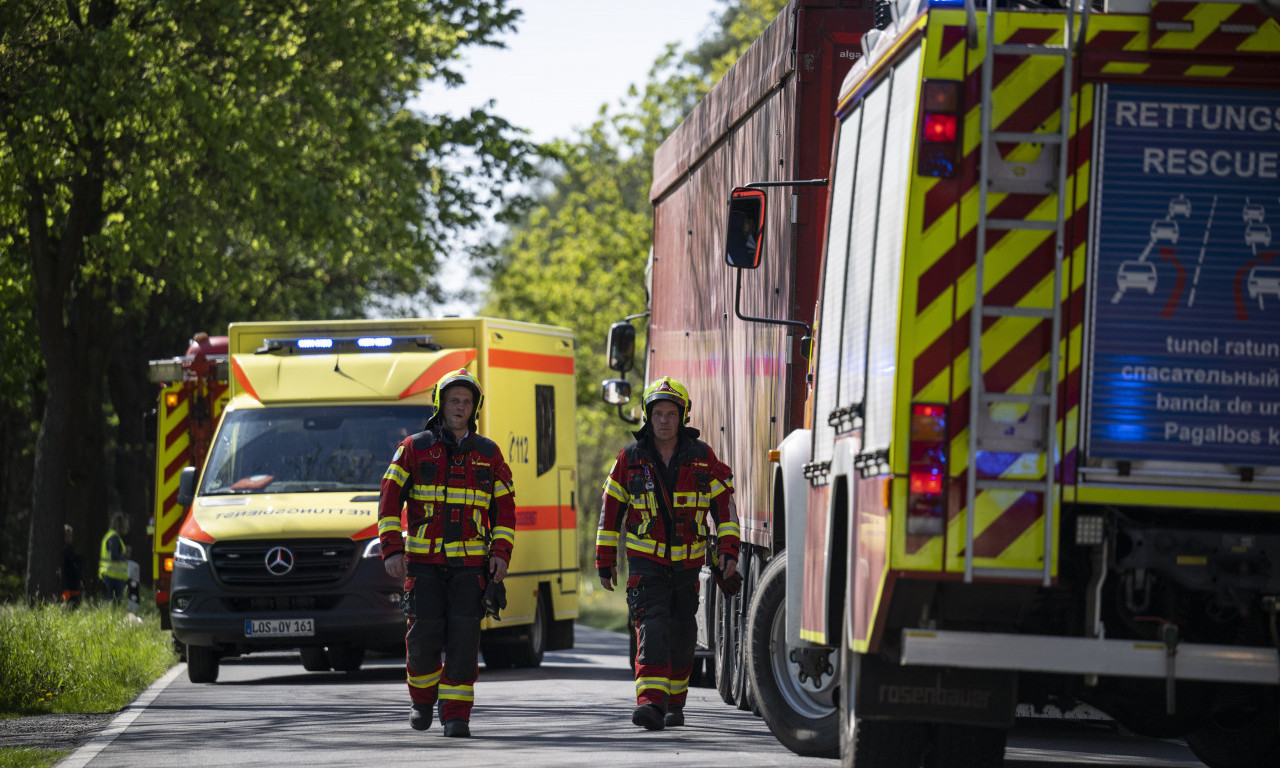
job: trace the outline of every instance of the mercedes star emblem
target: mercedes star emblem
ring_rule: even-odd
[[[282,576],[287,574],[293,569],[295,561],[294,555],[288,548],[281,546],[276,546],[269,550],[264,558],[266,569],[272,574],[276,576]]]

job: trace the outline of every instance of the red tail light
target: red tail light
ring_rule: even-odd
[[[912,408],[906,531],[910,535],[938,536],[943,533],[945,526],[945,495],[947,472],[947,437],[946,408],[940,405],[914,404]]]
[[[954,178],[960,154],[960,81],[927,80],[923,83],[922,96],[922,110],[917,171],[920,175],[944,178]]]

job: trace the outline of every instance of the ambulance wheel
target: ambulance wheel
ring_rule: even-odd
[[[329,665],[336,671],[345,672],[358,671],[362,665],[365,655],[365,648],[361,646],[354,646],[347,643],[328,647],[326,651]]]
[[[324,648],[319,646],[307,646],[299,648],[302,664],[305,670],[311,672],[322,672],[331,670],[331,664]]]
[[[807,756],[839,757],[839,709],[836,697],[838,689],[837,671],[831,662],[838,660],[830,649],[789,648],[786,643],[786,557],[780,556],[771,560],[760,576],[747,621],[747,671],[763,718],[774,736],[794,753]]]
[[[1280,766],[1280,697],[1274,688],[1269,690],[1260,686],[1233,689],[1201,726],[1187,734],[1186,740],[1193,753],[1210,768],[1245,768],[1249,766]]]
[[[217,678],[219,669],[219,657],[216,649],[211,647],[197,646],[188,645],[186,650],[189,681],[193,683],[215,683]]]
[[[481,649],[486,669],[493,670],[505,669],[516,665],[512,656],[513,647],[510,643],[502,640],[486,639],[482,634]]]
[[[547,622],[548,613],[543,595],[539,592],[535,604],[534,619],[512,649],[512,656],[515,666],[525,668],[535,668],[541,665],[546,649],[548,633]]]

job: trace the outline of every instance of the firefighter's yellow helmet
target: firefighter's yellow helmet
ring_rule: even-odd
[[[471,390],[474,400],[474,407],[470,420],[473,426],[477,415],[481,409],[483,401],[483,393],[477,381],[464,367],[446,374],[438,381],[433,390],[432,397],[435,414],[431,420],[435,420],[440,413],[443,393],[450,387],[461,385]]]
[[[680,412],[680,424],[688,423],[691,404],[691,399],[686,388],[668,375],[656,380],[646,387],[643,394],[643,409],[648,420],[653,404],[660,400],[668,400],[676,404]]]

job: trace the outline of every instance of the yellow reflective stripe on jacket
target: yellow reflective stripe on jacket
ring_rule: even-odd
[[[403,487],[405,483],[409,480],[409,475],[407,471],[398,465],[393,463],[388,468],[384,474],[383,479],[395,482],[398,486]]]
[[[731,535],[740,538],[740,528],[737,522],[727,521],[725,522],[721,522],[717,527],[717,535],[722,537],[724,536]]]
[[[607,477],[604,489],[605,493],[624,504],[629,503],[629,496],[619,483],[618,483],[611,477]]]
[[[410,497],[414,500],[427,504],[442,502],[445,497],[443,490],[443,486],[415,486],[410,490]]]
[[[618,545],[619,534],[617,531],[597,529],[596,547],[605,547],[616,548]]]
[[[479,556],[482,557],[488,555],[488,549],[485,543],[481,540],[473,540],[457,542],[446,542],[444,545],[444,553],[449,557]]]
[[[687,492],[678,492],[674,494],[673,503],[676,508],[708,508],[712,497],[703,493],[685,491]]]
[[[668,550],[667,544],[651,539],[642,537],[632,533],[628,533],[626,539],[626,547],[630,551],[654,555],[658,557],[668,557],[673,562],[677,562],[701,557],[705,555],[706,545],[701,539],[688,546],[683,545],[672,547]]]
[[[713,499],[725,492],[733,489],[733,485],[732,478],[722,482],[718,479],[713,479],[711,483],[711,489],[710,496]]]
[[[495,540],[504,540],[514,544],[514,530],[510,528],[500,526],[496,526],[493,530],[492,537]]]
[[[509,495],[513,492],[510,486],[500,480],[494,480],[494,492],[493,494],[494,498],[500,498],[504,496]]]
[[[380,536],[389,532],[402,533],[401,519],[398,517],[384,517],[378,519],[378,531]]]

